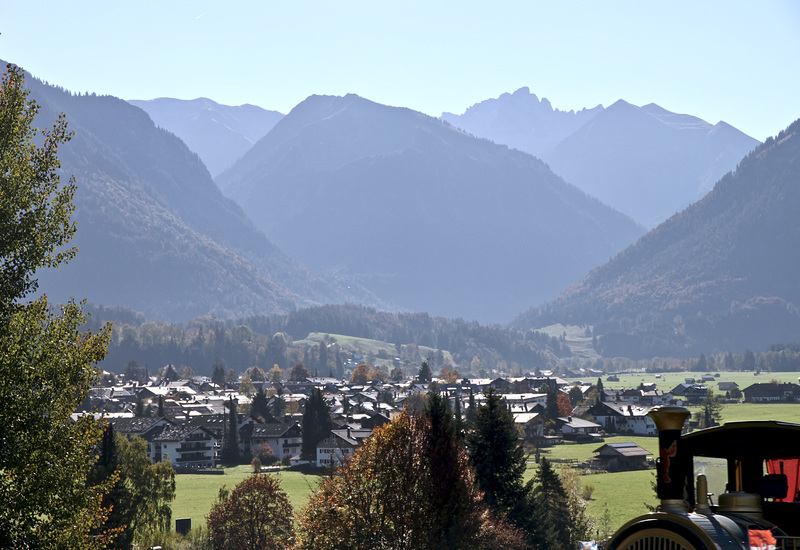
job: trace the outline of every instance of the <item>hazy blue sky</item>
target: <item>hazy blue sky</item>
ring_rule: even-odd
[[[131,99],[207,97],[224,104],[250,103],[285,113],[310,94],[356,94],[381,103],[404,106],[438,117],[444,111],[460,113],[471,104],[526,86],[561,110],[578,109],[623,99],[638,105],[654,102],[669,110],[697,115],[713,123],[724,120],[762,141],[800,118],[800,1],[720,1],[508,1],[376,0],[305,1],[57,0],[0,0],[0,58],[19,64],[39,78],[77,92],[96,92]]]

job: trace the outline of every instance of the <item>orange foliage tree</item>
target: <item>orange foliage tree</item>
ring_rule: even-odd
[[[441,439],[453,437],[442,430],[434,439],[431,418],[425,414],[414,416],[404,411],[390,423],[378,429],[335,475],[324,480],[301,513],[298,521],[297,548],[306,550],[439,549],[459,548],[480,550],[498,548],[521,548],[519,534],[504,522],[493,519],[482,502],[482,495],[476,487],[465,453],[458,443],[448,444]],[[445,473],[448,483],[441,483],[439,479]],[[439,471],[438,465],[447,465],[446,472]]]
[[[286,494],[275,477],[264,474],[256,474],[239,483],[230,494],[214,504],[207,519],[210,540],[215,550],[249,550],[255,548],[266,550],[278,550],[292,547],[293,529],[293,511]]]

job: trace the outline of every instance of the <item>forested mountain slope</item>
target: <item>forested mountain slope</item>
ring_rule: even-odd
[[[79,227],[74,242],[80,249],[78,257],[59,270],[46,270],[40,273],[41,289],[58,301],[74,296],[109,305],[123,305],[145,313],[150,317],[176,321],[203,314],[229,316],[283,312],[317,303],[363,299],[365,295],[314,275],[271,243],[247,218],[237,204],[222,195],[197,155],[173,134],[155,127],[145,112],[115,97],[73,94],[30,78],[27,83],[41,109],[37,122],[41,126],[50,125],[58,113],[65,112],[74,137],[60,152],[64,177],[75,175],[78,186],[74,219]]]
[[[259,227],[282,248],[313,269],[353,277],[377,294],[403,309],[485,322],[509,321],[523,303],[540,303],[552,298],[593,267],[602,263],[643,234],[640,226],[554,175],[545,164],[530,155],[472,137],[438,120],[407,109],[383,106],[351,94],[344,97],[312,96],[293,109],[231,169],[216,179],[225,193],[236,200]]]
[[[532,309],[516,319],[514,325],[521,328],[543,326],[556,322],[594,325],[604,355],[651,356],[762,348],[770,343],[800,341],[800,279],[796,276],[800,269],[800,183],[800,120],[749,154],[734,172],[723,177],[705,198],[660,225],[607,264],[595,270],[546,306]]]

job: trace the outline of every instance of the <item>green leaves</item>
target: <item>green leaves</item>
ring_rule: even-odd
[[[39,109],[35,102],[27,100],[28,92],[24,87],[24,73],[20,68],[10,65],[4,73],[0,90],[0,309],[0,313],[5,313],[10,305],[36,289],[36,281],[32,276],[39,267],[56,267],[72,258],[77,250],[63,248],[71,239],[75,231],[75,224],[69,220],[74,208],[72,200],[76,187],[73,178],[62,187],[59,176],[60,162],[57,155],[59,145],[68,142],[72,135],[67,129],[66,119],[63,114],[58,117],[51,130],[41,132],[31,126]]]
[[[75,185],[73,180],[62,186],[59,177],[58,146],[71,138],[64,116],[58,117],[51,131],[39,132],[31,126],[39,108],[27,98],[23,70],[9,64],[0,84],[0,473],[0,548],[101,548],[114,534],[102,531],[107,512],[101,499],[114,483],[114,476],[96,486],[88,486],[86,482],[103,429],[91,415],[72,420],[71,414],[82,401],[99,372],[93,365],[104,358],[111,328],[106,326],[95,334],[79,330],[86,320],[81,306],[72,301],[54,312],[44,296],[26,304],[20,301],[36,288],[35,271],[42,267],[55,267],[73,257],[76,249],[64,249],[76,229],[70,218]]]

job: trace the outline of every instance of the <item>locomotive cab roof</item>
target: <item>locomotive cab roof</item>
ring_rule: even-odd
[[[775,421],[738,421],[696,431],[683,436],[684,449],[692,456],[698,456],[740,460],[745,458],[758,459],[800,457],[800,424]]]

